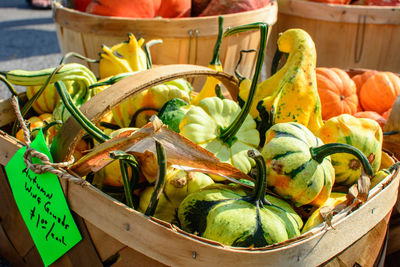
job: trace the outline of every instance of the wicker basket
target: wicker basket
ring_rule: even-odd
[[[111,46],[127,39],[127,34],[132,33],[137,37],[142,37],[147,41],[154,39],[162,39],[163,43],[152,47],[151,50],[153,63],[157,65],[180,64],[191,64],[207,66],[212,57],[212,52],[218,33],[218,16],[197,17],[170,19],[157,18],[153,19],[141,19],[99,16],[81,12],[63,6],[57,1],[53,1],[53,18],[55,22],[59,44],[62,53],[75,52],[90,58],[97,58],[103,44]],[[259,45],[259,34],[255,32],[247,32],[226,38],[221,47],[221,61],[226,72],[233,74],[234,69],[237,63],[241,49],[257,49]],[[277,21],[277,4],[275,0],[263,8],[252,11],[224,15],[224,27],[237,26],[257,22],[265,22],[272,26]],[[244,75],[250,76],[254,67],[256,56],[252,53],[244,56],[240,70]],[[88,63],[89,67],[94,73],[98,73],[98,64]]]
[[[354,68],[364,68],[390,71],[400,73],[400,55],[398,52],[398,48],[400,41],[400,7],[392,7],[326,4],[299,0],[278,0],[279,9],[278,20],[270,37],[271,47],[269,54],[273,53],[278,35],[278,33],[282,32],[290,28],[301,28],[307,31],[312,38],[316,46],[317,54],[317,66],[334,67],[338,67],[343,69]]]
[[[120,258],[112,266],[258,266],[268,264],[272,266],[317,266],[323,264],[330,266],[345,265],[352,266],[357,263],[362,266],[371,266],[381,259],[381,253],[387,230],[390,215],[397,198],[400,175],[400,171],[396,170],[371,191],[368,201],[351,213],[335,215],[332,221],[334,229],[322,225],[297,238],[278,244],[258,249],[229,247],[185,233],[177,227],[151,217],[146,216],[120,203],[89,184],[80,185],[71,181],[61,180],[66,197],[84,239],[52,265],[54,266],[101,266],[105,263],[110,264],[117,254]],[[102,115],[129,96],[153,85],[180,77],[191,78],[207,75],[211,75],[220,79],[234,96],[237,89],[237,81],[231,76],[222,72],[215,72],[205,67],[189,65],[170,65],[138,73],[119,82],[95,96],[80,109],[91,121],[98,121]],[[9,187],[5,172],[0,170],[0,253],[16,266],[41,266],[41,260],[18,211]],[[65,160],[83,132],[80,126],[71,118],[63,126],[57,138],[63,149],[54,157],[60,161]],[[12,137],[1,131],[0,140],[0,164],[5,166],[11,157],[22,145]]]

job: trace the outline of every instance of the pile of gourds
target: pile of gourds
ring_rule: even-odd
[[[188,81],[179,79],[149,88],[131,97],[114,109],[96,125],[87,120],[78,107],[111,84],[152,67],[148,44],[142,49],[143,41],[129,34],[129,40],[109,48],[104,46],[99,61],[99,79],[85,66],[74,63],[62,63],[59,67],[36,72],[16,71],[3,72],[2,78],[12,91],[14,85],[28,85],[27,93],[30,100],[22,110],[24,116],[32,106],[36,113],[53,113],[44,124],[35,122],[44,118],[29,119],[32,132],[44,125],[52,151],[63,149],[50,142],[62,123],[72,115],[88,133],[77,148],[75,162],[70,168],[75,171],[85,164],[90,167],[89,159],[107,151],[108,164],[95,162],[103,167],[100,171],[87,173],[84,178],[105,192],[143,213],[177,225],[186,231],[230,246],[247,247],[262,247],[296,237],[323,222],[319,212],[321,207],[348,203],[347,192],[357,186],[360,194],[354,196],[352,202],[365,202],[369,183],[377,184],[396,168],[386,169],[393,163],[387,155],[382,156],[382,131],[378,122],[341,113],[323,122],[320,97],[317,87],[316,53],[313,41],[307,33],[300,29],[290,29],[280,35],[271,77],[258,83],[265,52],[268,26],[262,22],[225,29],[219,18],[219,33],[209,67],[219,71],[223,71],[219,58],[220,45],[224,37],[250,30],[259,30],[260,43],[254,75],[250,80],[237,72],[239,93],[231,99],[223,97],[219,80],[209,77],[199,92],[195,92]],[[176,139],[175,146],[188,145],[199,154],[229,165],[245,179],[218,175],[218,169],[209,168],[206,173],[197,170],[191,171],[173,164],[173,153],[163,146],[163,136]],[[126,150],[127,144],[151,128],[160,135],[155,142],[155,151],[138,154]],[[117,140],[112,151],[104,150],[110,140]],[[281,69],[275,70],[282,55],[287,59]],[[101,150],[97,149],[99,143],[104,143]]]
[[[396,98],[400,95],[400,77],[394,73],[388,71],[362,70],[355,74],[350,69],[350,73],[338,68],[333,68],[319,67],[316,69],[317,75],[317,85],[319,94],[321,99],[322,109],[322,116],[325,121],[330,118],[344,113],[353,115],[359,118],[368,118],[377,121],[383,129],[389,116]]]

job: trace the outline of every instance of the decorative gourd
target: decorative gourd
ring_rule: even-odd
[[[267,173],[263,157],[253,150],[250,155],[255,160],[256,166],[256,183],[252,193],[245,193],[238,185],[231,185],[217,184],[209,186],[195,193],[188,195],[182,202],[178,210],[178,217],[182,229],[191,233],[195,233],[199,236],[220,242],[221,244],[238,247],[263,247],[274,243],[281,242],[299,235],[299,230],[302,226],[302,220],[291,207],[288,203],[275,197],[265,194],[267,179]]]
[[[218,22],[218,34],[216,42],[214,46],[213,55],[211,60],[208,65],[209,68],[218,71],[223,71],[223,67],[220,61],[220,48],[223,36],[224,31],[223,26],[223,17],[219,15]],[[207,77],[205,82],[202,88],[196,96],[192,99],[191,104],[196,105],[203,99],[207,97],[211,97],[216,96],[215,88],[220,82],[219,80],[213,77]]]
[[[109,159],[113,161],[98,171],[94,173],[93,184],[101,189],[105,184],[105,186],[120,187],[124,186],[123,178],[122,176],[120,162],[119,160],[115,160]],[[117,130],[113,131],[109,134],[110,138],[117,136],[121,133],[128,131],[135,130],[135,128],[122,128]],[[128,169],[128,174],[130,180],[132,175],[131,169]]]
[[[160,7],[161,0],[120,0],[116,1],[108,0],[94,0],[87,6],[86,10],[88,13],[97,15],[106,16],[130,17],[135,18],[152,18],[156,16],[156,13]]]
[[[371,179],[371,183],[370,187],[372,188],[374,187],[383,180],[389,175],[393,172],[398,168],[400,167],[400,162],[396,162],[391,166],[385,169],[382,169],[375,173],[373,177]]]
[[[59,95],[57,93],[56,89],[54,88],[54,84],[49,84],[43,92],[39,97],[32,105],[32,107],[39,115],[45,113],[52,113],[57,105],[60,101]],[[26,92],[27,98],[30,99],[39,91],[42,86],[26,86]],[[63,81],[68,89],[70,94],[74,94],[76,90],[74,87],[74,81],[70,80],[71,81]]]
[[[183,100],[179,98],[175,98],[170,100],[163,106],[158,114],[158,116],[163,123],[168,126],[169,129],[178,133],[180,132],[179,127],[179,125],[181,121],[186,113],[190,108],[189,104]]]
[[[160,8],[157,10],[156,15],[165,18],[171,18],[188,17],[190,16],[191,4],[191,0],[161,0]]]
[[[201,189],[209,185],[214,184],[214,182],[208,175],[197,172],[185,172],[185,171],[172,168],[168,168],[165,180],[166,178],[164,189],[162,195],[161,195],[154,214],[154,217],[169,222],[175,222],[177,214],[176,213],[179,206],[182,201],[188,194],[199,191]],[[154,186],[148,186],[141,192],[139,202],[139,211],[144,212],[148,206],[151,196],[154,191]]]
[[[104,50],[100,53],[99,68],[99,73],[100,79],[104,79],[113,76],[123,73],[126,73],[140,71],[148,69],[146,63],[147,61],[145,51],[140,47],[144,44],[144,39],[137,40],[133,34],[129,33],[128,36],[128,40],[115,45],[110,48],[106,45],[102,45],[102,50]]]
[[[367,80],[362,87],[359,96],[361,105],[364,110],[373,111],[382,114],[390,108],[391,108],[395,100],[400,93],[400,78],[392,72],[378,72]]]
[[[351,78],[354,82],[356,86],[357,90],[357,94],[358,96],[361,89],[363,84],[373,75],[379,72],[375,70],[368,70],[360,74],[358,74],[356,75]]]
[[[45,126],[53,121],[53,119],[52,114],[48,113],[44,113],[38,116],[33,116],[31,117],[27,120],[30,125],[29,127],[30,131],[37,129],[47,127]],[[48,130],[47,128],[45,133],[44,133],[46,137],[46,141],[49,145],[56,134],[56,130],[54,126],[51,126]],[[25,139],[24,134],[22,129],[20,129],[16,134],[16,139],[20,140],[20,141],[25,143]]]
[[[304,233],[319,225],[324,222],[324,220],[320,213],[321,208],[324,207],[329,207],[333,208],[339,204],[344,202],[347,200],[346,195],[345,193],[333,192],[332,192],[326,202],[320,207],[315,210],[310,216],[307,220],[301,232]]]
[[[379,169],[381,162],[381,154],[383,138],[382,130],[378,123],[370,119],[358,118],[347,114],[343,114],[326,121],[324,125],[319,131],[317,135],[324,143],[341,143],[351,145],[359,149],[367,158],[372,167],[374,173]],[[356,183],[361,174],[362,161],[352,155],[341,153],[339,154],[331,155],[332,164],[335,170],[336,183],[349,186]]]
[[[350,153],[358,157],[362,163],[365,171],[370,177],[374,174],[367,158],[358,149],[346,144],[335,143],[325,144],[307,128],[301,124],[294,122],[288,123],[281,123],[273,125],[266,133],[266,142],[261,152],[265,159],[269,174],[268,185],[272,190],[284,198],[290,200],[297,206],[308,204],[316,206],[320,206],[328,199],[335,181],[335,172],[330,159],[329,155],[336,153]]]
[[[338,68],[328,68],[320,67],[316,69],[316,74],[318,93],[321,101],[322,119],[326,120],[338,115],[346,113],[349,114],[353,114],[357,112],[358,102],[358,98],[355,84],[346,72]]]
[[[187,102],[190,102],[190,94],[193,89],[190,83],[184,79],[176,79],[178,80],[169,81],[146,90],[132,96],[112,110],[115,122],[121,127],[140,127],[147,123],[149,118],[153,115],[157,115],[158,113],[165,103],[174,98],[179,98]]]
[[[301,29],[289,29],[280,35],[278,39],[278,48],[280,53],[288,53],[289,55],[284,66],[272,76],[259,84],[257,93],[255,97],[255,102],[252,108],[251,115],[257,118],[263,125],[294,121],[304,125],[314,132],[322,126],[321,105],[317,90],[316,75],[315,71],[316,63],[316,52],[314,43],[308,33]],[[239,94],[240,99],[244,99],[248,92],[244,91]]]
[[[202,99],[197,106],[193,106],[187,111],[179,125],[180,134],[211,152],[223,162],[229,163],[245,173],[249,172],[254,162],[247,155],[247,151],[258,147],[260,141],[258,132],[256,128],[256,123],[250,115],[248,115],[256,91],[257,83],[261,70],[266,43],[267,29],[266,24],[254,24],[249,27],[255,27],[260,29],[260,48],[257,58],[256,67],[247,100],[242,109],[241,109],[237,103],[229,99],[221,99],[218,97],[210,97]],[[235,27],[227,30],[233,32],[239,32],[249,28],[247,24],[243,26]]]
[[[352,115],[357,118],[366,118],[371,119],[377,122],[381,127],[382,129],[385,124],[386,124],[387,120],[387,119],[384,118],[383,115],[381,115],[374,111],[360,111],[362,112],[358,112]]]

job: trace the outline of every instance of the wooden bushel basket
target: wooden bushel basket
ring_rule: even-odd
[[[400,174],[398,169],[370,191],[368,201],[350,213],[343,212],[334,216],[332,222],[334,229],[323,224],[297,238],[259,249],[230,247],[186,233],[175,226],[145,215],[117,201],[86,182],[82,185],[66,180],[60,180],[68,202],[84,239],[52,265],[54,266],[100,266],[104,263],[110,264],[112,258],[120,257],[112,266],[263,266],[317,266],[322,264],[334,266],[341,265],[352,266],[357,263],[362,266],[371,266],[380,259],[380,252],[386,235],[389,218],[397,198]],[[216,72],[205,67],[190,65],[171,65],[140,72],[122,80],[95,96],[81,107],[81,111],[95,123],[107,112],[129,96],[153,85],[178,78],[193,78],[206,75],[211,75],[221,80],[230,93],[234,96],[237,89],[237,79],[223,72]],[[19,213],[10,190],[6,176],[2,167],[0,174],[0,253],[16,266],[41,266],[41,261]],[[67,160],[76,142],[83,133],[78,123],[71,118],[63,126],[58,137],[63,148],[54,157],[56,162]],[[22,145],[14,138],[1,131],[0,140],[0,162],[3,167]]]
[[[137,38],[141,37],[148,41],[155,39],[162,39],[163,43],[151,46],[152,63],[156,65],[181,64],[191,64],[207,66],[212,57],[212,49],[218,36],[218,16],[211,16],[167,19],[163,18],[145,19],[128,18],[93,15],[62,6],[58,0],[53,2],[53,19],[56,25],[57,36],[62,53],[75,52],[90,58],[97,59],[102,44],[111,46],[126,40],[128,33],[133,33]],[[226,72],[232,74],[237,63],[241,49],[259,48],[259,34],[253,31],[242,33],[226,38],[221,46],[221,62]],[[277,19],[278,6],[275,0],[263,8],[245,12],[224,15],[224,28],[242,25],[257,22],[265,22],[270,26],[274,25]],[[256,59],[254,52],[244,56],[240,69],[241,73],[249,77],[252,73]],[[96,74],[98,70],[98,64],[79,62],[87,65]]]
[[[309,1],[295,0],[279,0],[278,5],[279,9],[278,20],[270,36],[272,44],[276,44],[275,40],[277,39],[279,33],[291,28],[301,28],[308,32],[312,38],[315,44],[317,52],[317,66],[332,67],[336,67],[344,69],[353,68],[364,68],[390,71],[400,73],[400,55],[398,52],[398,48],[400,41],[400,7],[392,6],[377,6],[343,5],[318,3]]]

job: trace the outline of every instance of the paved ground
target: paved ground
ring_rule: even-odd
[[[57,66],[61,56],[56,33],[56,28],[52,18],[52,10],[34,10],[29,7],[25,0],[0,0],[0,71],[15,69],[38,70],[44,68]],[[5,87],[2,83],[0,86],[0,99],[8,98],[10,95]],[[17,90],[22,90],[22,88],[17,88]]]

